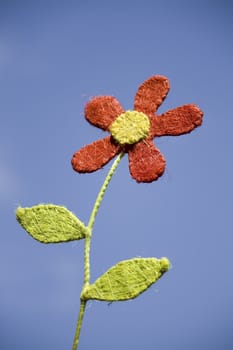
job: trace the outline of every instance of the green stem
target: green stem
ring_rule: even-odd
[[[86,237],[85,241],[84,262],[84,282],[82,291],[89,286],[90,282],[90,248],[92,232],[95,220],[97,214],[102,201],[106,190],[116,169],[124,155],[123,151],[116,159],[112,165],[99,192],[94,205],[90,216],[88,225],[89,233]],[[78,346],[79,338],[81,330],[86,304],[87,301],[81,299],[79,313],[75,335],[73,343],[72,350],[76,350]]]
[[[80,306],[78,319],[77,326],[73,343],[72,350],[76,350],[78,345],[80,333],[81,332],[81,328],[84,314],[86,305],[86,301],[81,301]]]
[[[103,198],[106,190],[115,171],[120,162],[124,155],[124,153],[120,153],[112,165],[112,166],[109,171],[101,188],[98,195],[91,214],[90,217],[88,225],[88,227],[91,231],[92,230],[97,213]]]

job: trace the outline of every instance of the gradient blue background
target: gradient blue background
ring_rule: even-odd
[[[44,202],[65,205],[87,223],[95,198],[109,167],[89,175],[80,175],[72,171],[70,160],[73,153],[84,145],[103,137],[105,133],[84,121],[83,108],[90,97],[97,95],[115,95],[126,109],[132,108],[135,93],[139,85],[151,75],[160,74],[168,77],[171,84],[170,92],[159,112],[187,103],[197,103],[205,113],[203,126],[186,136],[158,138],[157,145],[167,159],[166,173],[159,181],[151,184],[138,184],[129,177],[127,157],[122,161],[107,192],[96,222],[91,253],[92,281],[118,261],[137,256],[169,256],[173,266],[172,270],[147,292],[133,301],[111,304],[96,302],[90,303],[85,316],[80,342],[80,350],[90,349],[205,350],[233,349],[233,299],[232,256],[233,244],[232,219],[233,140],[232,135],[233,121],[232,108],[233,50],[232,46],[233,26],[233,6],[231,1],[148,1],[93,1],[0,1],[0,235],[0,349],[66,350],[71,348],[78,309],[83,272],[83,242],[54,245],[43,245],[32,239],[16,222],[14,212],[18,205],[29,206]]]

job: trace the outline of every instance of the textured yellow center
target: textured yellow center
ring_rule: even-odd
[[[135,111],[126,111],[119,116],[110,126],[110,131],[114,139],[121,145],[126,144],[133,144],[138,142],[148,136],[150,127],[150,122],[148,117],[144,113]]]

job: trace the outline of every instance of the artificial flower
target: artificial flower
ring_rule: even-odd
[[[192,130],[201,125],[203,113],[195,104],[187,104],[168,111],[160,115],[157,115],[157,110],[167,95],[169,90],[169,82],[167,78],[163,76],[153,76],[142,83],[136,94],[133,110],[125,111],[118,100],[112,96],[105,96],[95,97],[88,102],[85,108],[85,117],[91,124],[101,129],[110,133],[110,135],[85,146],[79,150],[73,155],[72,162],[73,169],[80,173],[88,173],[93,172],[101,168],[119,153],[123,152],[128,154],[130,175],[138,182],[151,182],[156,180],[164,173],[166,162],[164,157],[153,141],[154,138],[164,136],[176,136],[191,132]]]

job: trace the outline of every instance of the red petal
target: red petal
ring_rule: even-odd
[[[152,141],[146,140],[135,144],[132,150],[129,151],[129,165],[131,176],[138,182],[151,182],[157,180],[164,173],[165,167],[166,162],[163,156],[160,152],[155,146]]]
[[[113,157],[120,152],[120,148],[112,142],[111,136],[96,141],[82,148],[74,154],[71,161],[73,169],[78,172],[83,173],[88,173],[93,172],[101,168],[113,158]]]
[[[101,97],[96,97],[91,100],[86,104],[85,111],[85,116],[88,121],[92,124],[104,130],[107,130],[111,123],[115,120],[117,116],[124,112],[124,111],[121,105],[118,100],[114,97],[110,96],[99,96]]]
[[[135,97],[135,101],[134,106],[135,110],[142,112],[149,115],[154,115],[154,114],[165,98],[169,90],[169,82],[167,78],[162,76],[153,76],[142,83],[137,92]]]
[[[196,105],[192,104],[187,104],[169,111],[159,116],[152,118],[151,123],[151,135],[154,136],[175,135],[174,136],[183,134],[191,132],[195,128],[201,125],[203,113]]]

